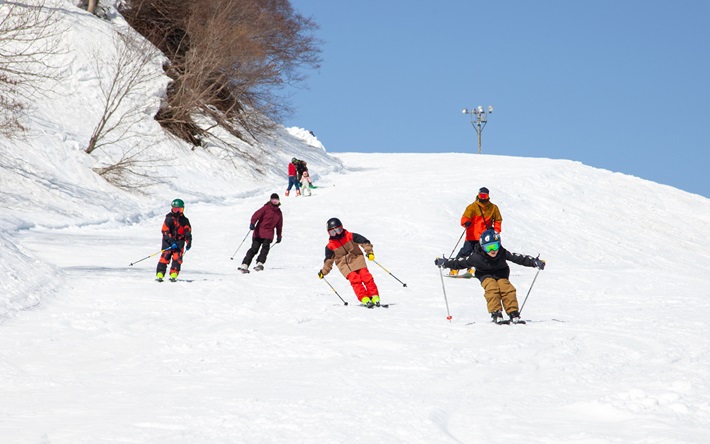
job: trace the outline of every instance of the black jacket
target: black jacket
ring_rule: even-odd
[[[496,257],[491,257],[480,248],[474,248],[474,252],[464,258],[446,260],[444,267],[452,269],[456,269],[475,268],[475,276],[482,282],[487,278],[499,279],[503,278],[508,280],[510,271],[507,261],[513,262],[519,265],[530,267],[534,267],[534,257],[510,252],[501,246]]]

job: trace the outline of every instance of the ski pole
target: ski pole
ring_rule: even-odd
[[[541,270],[539,268],[536,273],[529,289],[521,307],[519,311],[519,314],[523,312],[522,311],[524,307],[529,295],[536,280],[538,275]]]
[[[230,259],[231,260],[233,260],[234,257],[237,253],[243,244],[246,240],[248,236],[251,232],[252,230],[250,229],[247,233],[242,241],[239,245]]]
[[[447,257],[454,257],[454,252],[458,246],[461,240],[465,234],[466,233],[466,229],[465,227],[461,235],[456,244],[452,250],[451,254]]]
[[[391,273],[384,267],[376,261],[374,260],[372,261],[379,266],[391,276],[403,285],[403,287],[407,287],[407,285],[408,284],[404,283]]]
[[[447,318],[445,318],[451,322],[452,318],[450,314],[447,296],[446,294],[444,282],[443,277],[443,272],[441,267],[438,267],[440,272],[440,276],[442,287],[443,293],[445,300],[446,307],[447,313]]]
[[[343,300],[343,299],[335,289],[328,281],[324,276],[323,279],[328,285],[335,293],[340,299],[344,304],[346,307],[348,304],[349,303]]]
[[[133,265],[142,261],[150,258],[156,255],[160,254],[167,250],[162,250],[160,251],[145,257],[139,260],[130,263],[130,266],[134,266]]]

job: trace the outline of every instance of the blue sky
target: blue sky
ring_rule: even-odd
[[[564,0],[514,1],[326,0],[291,0],[295,10],[319,23],[318,37],[323,40],[322,69],[313,72],[301,88],[289,90],[296,113],[283,124],[311,129],[330,152],[477,152],[477,133],[462,108],[493,105],[495,110],[483,132],[483,154],[572,159],[588,165],[626,173],[710,197],[710,59],[710,0],[685,0],[674,2],[627,0],[570,1]]]

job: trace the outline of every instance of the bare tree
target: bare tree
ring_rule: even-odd
[[[24,130],[19,118],[34,95],[48,92],[48,88],[41,86],[49,81],[57,81],[57,67],[51,64],[50,59],[60,52],[58,41],[63,29],[58,26],[58,17],[55,9],[45,7],[44,0],[29,0],[24,3],[13,3],[0,0],[0,134],[11,138]]]
[[[287,101],[278,94],[283,87],[304,80],[303,68],[317,68],[320,61],[318,42],[310,33],[318,26],[294,11],[289,0],[132,0],[123,14],[132,26],[148,38],[167,55],[170,61],[165,70],[173,80],[168,89],[168,101],[156,117],[168,130],[197,145],[205,130],[194,123],[193,116],[197,111],[209,116],[222,127],[243,140],[270,132],[270,120],[277,121],[291,112]]]
[[[94,69],[103,98],[103,109],[85,151],[88,155],[99,148],[119,142],[132,142],[127,138],[142,139],[144,135],[131,131],[141,120],[149,116],[149,105],[142,97],[147,86],[163,74],[153,65],[160,55],[153,45],[142,37],[129,30],[125,32],[118,32],[113,40],[117,58],[109,65],[104,64],[102,54],[94,52]]]
[[[122,151],[117,160],[111,160],[105,163],[105,165],[93,168],[93,170],[111,184],[126,191],[142,193],[145,193],[147,188],[160,183],[165,183],[166,177],[158,175],[154,172],[160,170],[162,166],[166,166],[170,163],[157,158],[152,157],[148,145],[142,146],[133,146]]]

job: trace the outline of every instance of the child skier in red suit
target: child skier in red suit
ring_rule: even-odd
[[[350,232],[344,229],[341,222],[338,218],[330,218],[327,223],[327,227],[330,238],[325,250],[325,258],[323,267],[318,273],[318,277],[321,279],[330,272],[335,264],[339,270],[349,281],[359,301],[369,308],[380,305],[379,291],[367,267],[365,260],[365,254],[370,261],[374,261],[373,247],[369,240],[359,234]]]

